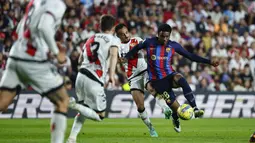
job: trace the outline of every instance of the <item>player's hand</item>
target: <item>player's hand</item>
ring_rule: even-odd
[[[109,85],[111,82],[111,84],[114,88],[115,84],[115,78],[111,76],[109,78]]]
[[[211,61],[211,65],[215,67],[219,66],[219,61],[213,60]]]
[[[128,60],[126,58],[122,57],[119,58],[119,59],[121,63],[126,63]]]
[[[64,63],[66,59],[65,55],[66,56],[64,52],[59,52],[59,54],[57,56],[58,63],[62,64],[63,63]]]

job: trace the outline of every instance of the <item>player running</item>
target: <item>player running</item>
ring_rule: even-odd
[[[133,59],[129,59],[126,64],[124,62],[124,67],[127,75],[130,86],[130,90],[134,100],[137,106],[137,108],[140,117],[144,123],[148,128],[150,132],[151,137],[158,137],[158,135],[153,126],[145,109],[144,104],[144,90],[147,77],[147,64],[144,58],[144,54],[143,51],[139,51],[134,57]],[[134,46],[143,41],[140,37],[135,37],[131,38],[130,34],[127,28],[124,24],[118,24],[115,28],[115,32],[116,32],[118,39],[119,37],[121,41],[121,45],[119,48],[119,57],[124,57],[126,53],[128,53],[130,49],[132,49]],[[159,99],[160,98],[156,98],[158,105],[163,109],[165,116],[165,117],[169,119],[171,115],[171,111],[170,109],[163,98]]]
[[[178,43],[173,41],[169,40],[172,29],[168,24],[163,24],[158,27],[158,37],[155,37],[147,39],[142,43],[134,47],[130,52],[126,54],[125,58],[129,59],[137,53],[140,49],[146,49],[147,53],[147,58],[149,79],[153,88],[160,94],[163,95],[166,101],[169,106],[173,111],[172,115],[173,119],[174,128],[176,132],[180,132],[181,128],[178,116],[177,111],[179,104],[176,100],[176,98],[171,88],[180,87],[183,89],[183,93],[185,97],[188,101],[190,105],[194,108],[195,118],[202,117],[205,111],[198,109],[193,93],[185,78],[179,73],[174,71],[171,65],[172,61],[171,61],[173,56],[175,52],[193,61],[202,63],[209,64],[216,67],[220,64],[216,61],[212,61],[188,52]]]
[[[110,59],[109,78],[113,85],[115,84],[114,78],[118,55],[118,47],[119,43],[117,38],[113,36],[115,22],[115,18],[109,15],[105,15],[101,17],[100,24],[101,32],[103,33],[98,33],[88,39],[83,48],[83,52],[79,59],[79,64],[82,64],[76,80],[76,93],[78,98],[78,102],[85,106],[89,107],[98,113],[101,119],[103,119],[105,114],[106,104],[106,96],[104,90],[104,82],[107,72],[108,67],[107,62],[108,58]],[[79,133],[86,118],[83,115],[77,114],[75,118],[71,132],[69,138],[67,142],[70,143],[76,143],[76,139],[78,134]]]
[[[19,24],[17,30],[19,37],[11,49],[9,58],[7,63],[6,70],[0,83],[0,111],[5,111],[11,103],[13,99],[25,86],[30,85],[41,95],[48,97],[51,102],[56,106],[51,121],[51,143],[63,143],[64,139],[64,135],[66,128],[66,116],[68,109],[69,97],[63,85],[63,78],[56,72],[56,68],[49,62],[48,57],[49,54],[56,56],[59,62],[63,62],[65,55],[59,52],[59,50],[54,39],[55,31],[61,23],[61,21],[67,6],[72,6],[73,4],[72,0],[31,0],[27,6],[25,15]],[[76,105],[76,109],[81,109],[81,112],[87,114],[87,112],[93,114],[94,111],[80,105]],[[95,118],[87,116],[95,120],[100,120],[99,116]]]

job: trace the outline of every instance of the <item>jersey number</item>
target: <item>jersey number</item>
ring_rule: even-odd
[[[24,33],[24,36],[27,40],[28,38],[27,47],[26,53],[30,55],[31,56],[35,56],[36,51],[37,49],[32,45],[31,40],[32,40],[31,37],[30,28],[29,30],[28,26],[31,22],[31,17],[35,9],[35,6],[33,4],[34,0],[33,0],[27,5],[25,17]]]
[[[97,52],[99,48],[99,42],[92,42],[90,46],[91,51],[92,55],[91,53],[90,56],[88,56],[89,61],[92,62],[96,62],[98,58],[98,56]]]
[[[99,46],[100,46],[99,42],[94,41],[94,38],[96,37],[92,37],[89,39],[88,40],[85,45],[86,47],[86,51],[88,59],[90,63],[93,63],[100,66],[101,68],[101,65],[100,60],[99,60],[97,51],[99,50]],[[95,70],[95,71],[100,78],[103,74],[103,71],[101,70]]]

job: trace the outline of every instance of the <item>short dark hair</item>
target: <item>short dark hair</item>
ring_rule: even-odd
[[[110,30],[114,27],[115,23],[115,18],[113,16],[109,15],[103,15],[100,20],[100,26],[102,31],[105,31]]]
[[[158,33],[162,31],[163,32],[167,32],[171,33],[172,29],[170,25],[166,24],[161,24],[158,28]]]
[[[115,26],[115,33],[119,32],[117,31],[123,28],[124,27],[128,28],[127,27],[125,24],[121,23]]]

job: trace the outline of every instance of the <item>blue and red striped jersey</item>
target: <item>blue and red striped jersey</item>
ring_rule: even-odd
[[[162,45],[158,43],[158,41],[157,37],[153,37],[153,38],[146,39],[144,42],[139,44],[126,54],[125,58],[129,59],[130,58],[137,52],[142,49],[145,49],[147,52],[147,62],[148,66],[147,67],[149,76],[149,80],[156,80],[161,79],[173,73],[174,69],[172,67],[172,59],[175,52],[193,61],[203,63],[210,64],[210,60],[201,57],[195,54],[191,53],[190,53],[183,48],[179,43],[172,41],[169,40],[167,44],[166,45]]]

